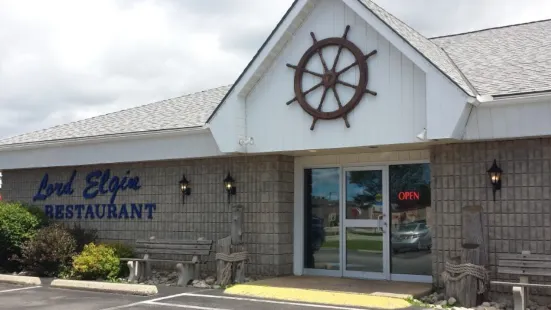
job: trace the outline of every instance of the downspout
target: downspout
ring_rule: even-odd
[[[467,103],[470,105],[468,114],[465,123],[461,129],[461,139],[464,139],[466,131],[473,109],[473,108],[477,107],[486,102],[490,102],[494,100],[493,96],[489,95],[481,95],[472,84],[460,69],[449,55],[444,49],[440,47],[443,53],[444,53],[451,63],[459,73],[469,88],[475,96],[468,96]]]

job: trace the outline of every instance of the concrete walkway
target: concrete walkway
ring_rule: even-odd
[[[301,302],[317,303],[387,309],[401,309],[411,307],[405,299],[409,297],[419,297],[430,293],[432,288],[431,284],[412,283],[388,281],[365,280],[344,278],[303,276],[291,276],[262,280],[233,286],[225,290],[225,294]]]

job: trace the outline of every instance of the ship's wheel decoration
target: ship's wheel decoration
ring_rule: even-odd
[[[376,49],[365,55],[356,45],[347,39],[347,35],[350,28],[348,24],[342,37],[334,37],[328,38],[318,41],[313,32],[310,33],[313,40],[313,44],[304,54],[297,65],[287,64],[288,67],[295,69],[294,84],[295,97],[291,100],[287,102],[287,106],[296,101],[297,101],[306,112],[313,117],[313,121],[310,130],[314,129],[315,125],[318,120],[330,120],[343,117],[346,127],[350,127],[347,117],[348,113],[354,109],[359,103],[365,93],[376,96],[377,92],[367,89],[368,79],[368,67],[366,62],[368,58],[376,54]],[[359,68],[359,76],[358,85],[354,85],[341,80],[339,76],[356,66]],[[355,93],[347,103],[343,104],[340,99],[336,86],[340,84],[355,89]],[[338,109],[327,112],[321,111],[327,92],[331,89],[338,105]],[[342,69],[338,70],[336,68],[343,48],[347,49],[354,57],[355,61]],[[323,56],[323,49],[332,46],[338,47],[338,51],[331,68],[329,68]],[[306,95],[323,86],[323,92],[320,101],[316,109],[306,99]],[[302,84],[303,76],[306,73],[321,78],[321,81],[307,90],[303,90]],[[314,72],[306,68],[307,62],[317,54],[323,66],[323,73]]]

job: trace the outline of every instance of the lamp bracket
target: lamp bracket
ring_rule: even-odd
[[[243,146],[244,145],[253,145],[254,143],[254,138],[252,137],[243,137],[239,139],[239,144]]]

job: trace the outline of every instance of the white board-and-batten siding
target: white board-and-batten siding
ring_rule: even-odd
[[[320,0],[289,42],[245,99],[246,121],[247,135],[254,137],[254,145],[248,146],[248,152],[259,152],[322,149],[419,142],[416,137],[426,126],[426,82],[425,73],[341,1]],[[313,32],[318,41],[329,37],[341,37],[347,25],[351,27],[348,33],[348,39],[358,46],[365,55],[375,49],[378,53],[368,59],[368,84],[367,88],[377,92],[377,97],[366,93],[359,104],[348,116],[350,128],[346,127],[343,119],[327,120],[319,120],[316,124],[315,129],[311,132],[312,117],[303,110],[297,102],[287,105],[285,103],[294,97],[294,70],[285,65],[288,63],[297,65],[303,54],[313,43],[309,32]],[[353,95],[354,89],[339,84],[337,89],[343,105]],[[329,90],[323,105],[323,111],[330,111],[338,106],[333,93]],[[356,66],[342,76],[343,81],[356,84],[360,74]],[[336,70],[341,69],[354,62],[353,54],[343,51]],[[321,86],[306,97],[315,108],[320,101],[323,89]],[[303,80],[303,89],[307,90],[321,80],[317,77],[305,73]],[[331,67],[337,51],[337,47],[322,50],[327,65]],[[323,67],[317,55],[306,66],[313,71],[323,73]]]

